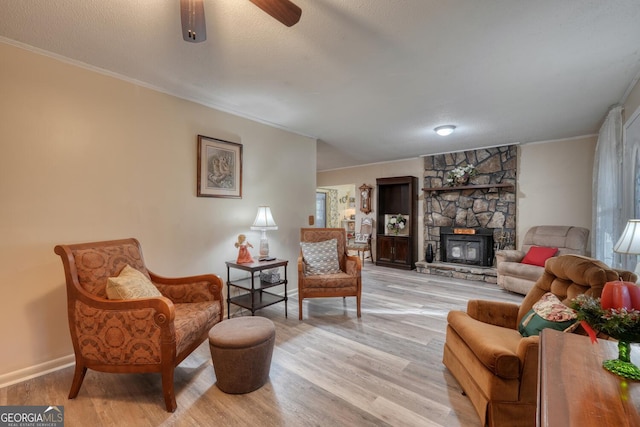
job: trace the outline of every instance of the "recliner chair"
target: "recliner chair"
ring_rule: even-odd
[[[523,337],[518,330],[518,326],[525,315],[542,296],[550,292],[566,305],[574,298],[582,293],[595,297],[599,297],[606,282],[615,280],[636,281],[636,276],[633,272],[614,270],[597,260],[577,255],[562,255],[547,260],[543,274],[528,293],[520,305],[505,302],[470,300],[466,311],[450,311],[447,318],[446,336],[443,355],[443,363],[458,382],[471,401],[483,425],[494,427],[534,427],[536,421],[538,359],[539,336]]]
[[[569,254],[586,255],[589,232],[586,228],[570,226],[534,226],[527,231],[524,237],[521,250],[500,250],[496,252],[497,284],[505,290],[525,295],[544,272],[544,266],[526,264],[521,262],[532,246],[553,247],[559,248],[555,256]]]

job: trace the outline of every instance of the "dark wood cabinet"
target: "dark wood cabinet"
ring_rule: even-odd
[[[383,236],[378,235],[376,240],[377,244],[377,250],[376,256],[377,260],[376,265],[382,265],[394,262],[394,241],[393,237]]]
[[[383,178],[377,179],[377,204],[376,215],[377,219],[376,232],[376,265],[407,269],[414,269],[418,254],[418,220],[417,216],[418,212],[418,178],[411,176]],[[407,219],[404,229],[397,234],[387,228],[390,217],[400,215]]]
[[[410,255],[410,242],[408,237],[402,236],[378,236],[378,248],[377,263],[378,265],[391,264],[394,266],[400,266],[404,265],[408,268],[410,267],[408,263],[411,259]]]

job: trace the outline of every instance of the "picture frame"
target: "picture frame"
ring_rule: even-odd
[[[371,202],[371,194],[373,187],[368,185],[364,184],[359,187],[360,193],[360,211],[366,214],[370,213],[372,211]]]
[[[227,141],[198,134],[197,140],[198,144],[197,153],[197,197],[242,198],[242,158],[243,148],[242,144]]]

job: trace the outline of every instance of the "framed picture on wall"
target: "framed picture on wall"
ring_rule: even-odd
[[[198,136],[197,181],[197,197],[206,197],[237,198],[242,198],[242,144],[235,143],[199,135]]]

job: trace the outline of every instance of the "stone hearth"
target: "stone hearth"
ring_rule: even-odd
[[[449,263],[442,263],[438,262],[428,263],[424,261],[416,262],[416,271],[420,273],[436,275],[458,279],[466,280],[479,281],[495,284],[497,283],[497,270],[492,267],[483,267]]]

